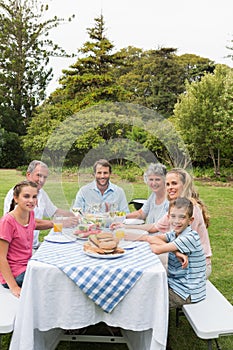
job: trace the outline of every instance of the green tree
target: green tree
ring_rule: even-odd
[[[52,77],[52,69],[48,68],[49,56],[66,55],[64,51],[49,39],[49,33],[51,29],[58,26],[63,20],[56,17],[43,21],[42,20],[43,13],[49,8],[45,5],[40,6],[40,2],[35,0],[1,0],[0,3],[0,103],[1,126],[7,131],[16,133],[19,135],[24,135],[28,124],[32,118],[35,108],[45,97],[45,90]]]
[[[120,85],[117,85],[116,80],[113,74],[113,68],[122,63],[122,57],[117,53],[112,53],[114,46],[108,39],[105,34],[105,25],[103,15],[94,19],[95,23],[94,28],[88,28],[87,30],[90,39],[79,49],[80,57],[68,70],[63,70],[63,75],[59,82],[62,86],[61,88],[56,90],[51,96],[52,101],[58,101],[73,100],[74,110],[76,112],[83,108],[100,102],[113,101],[121,101],[127,99],[127,91],[123,89]]]
[[[131,101],[155,110],[166,118],[172,115],[174,106],[177,101],[178,95],[185,91],[185,81],[198,81],[204,73],[213,71],[213,64],[210,60],[193,55],[176,56],[177,49],[171,48],[161,48],[157,50],[152,50],[144,51],[129,46],[127,49],[122,49],[121,53],[125,55],[124,65],[115,71],[119,79],[119,83],[126,89],[131,92]]]
[[[232,93],[233,91],[233,70],[227,66],[221,65],[217,65],[214,74],[207,74],[202,78],[200,82],[186,83],[186,93],[180,96],[180,101],[175,105],[173,122],[180,133],[189,150],[192,160],[200,164],[204,164],[211,160],[216,176],[220,175],[220,166],[227,163],[232,159],[233,119]]]
[[[59,123],[64,121],[68,117],[88,107],[110,101],[114,101],[125,100],[128,92],[116,83],[116,79],[113,73],[113,68],[122,63],[122,55],[112,53],[114,45],[106,38],[105,33],[103,15],[95,19],[95,27],[87,29],[90,38],[79,51],[83,55],[67,70],[63,70],[63,75],[60,80],[61,88],[56,89],[45,102],[41,107],[37,109],[37,115],[34,117],[27,130],[27,134],[24,138],[24,148],[27,152],[31,153],[35,152],[35,147],[38,152],[42,152],[52,132],[58,127]],[[80,152],[84,153],[95,146],[100,142],[118,135],[120,129],[124,133],[124,129],[116,123],[108,124],[104,124],[104,118],[100,119],[100,123],[90,131],[88,129],[81,136],[79,132],[78,138],[71,150],[73,160],[74,158],[75,148],[78,159]],[[79,120],[78,128],[82,130],[83,126],[83,120]],[[50,156],[56,157],[54,149]],[[64,145],[65,144],[61,144],[61,149]],[[59,145],[58,150],[61,150]]]

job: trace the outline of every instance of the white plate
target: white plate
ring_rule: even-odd
[[[119,244],[120,247],[127,250],[134,249],[136,246],[137,248],[137,243],[132,241],[121,240]]]
[[[122,257],[126,255],[126,251],[125,253],[117,254],[103,254],[93,253],[86,251],[83,250],[84,254],[86,254],[88,256],[101,259],[113,259]]]
[[[125,219],[123,223],[127,225],[139,225],[144,223],[144,220],[138,219]]]
[[[71,243],[76,241],[76,238],[69,237],[65,236],[61,233],[57,234],[55,233],[51,233],[53,234],[50,234],[44,237],[44,240],[49,242],[58,243]]]

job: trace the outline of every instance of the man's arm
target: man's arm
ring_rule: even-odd
[[[66,217],[75,217],[74,213],[66,210],[60,209],[62,208],[57,208],[57,210],[56,210],[54,215]]]
[[[10,189],[7,194],[4,200],[4,209],[3,214],[5,214],[10,211],[10,207],[13,197],[13,189]]]
[[[45,230],[53,228],[53,221],[51,220],[44,220],[35,218],[36,226],[36,230]]]

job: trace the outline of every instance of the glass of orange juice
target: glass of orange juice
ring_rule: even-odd
[[[54,217],[53,220],[53,229],[54,233],[61,233],[63,228],[63,218],[61,217]]]
[[[119,229],[118,227],[115,231],[115,237],[119,239],[119,240],[123,240],[125,237],[125,232],[124,228],[119,227]]]

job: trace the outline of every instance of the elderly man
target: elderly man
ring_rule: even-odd
[[[27,170],[26,175],[27,180],[34,182],[37,184],[39,192],[38,195],[38,202],[37,206],[34,210],[36,219],[41,219],[44,217],[51,217],[55,215],[66,216],[70,216],[70,218],[67,222],[67,226],[72,226],[77,224],[78,219],[74,215],[74,214],[69,211],[58,208],[53,204],[45,190],[42,188],[44,185],[47,179],[49,171],[47,165],[41,161],[37,160],[33,160],[29,165]],[[8,212],[13,198],[13,187],[7,194],[4,201],[4,214]],[[39,231],[35,229],[34,234],[33,248],[37,249],[39,245]],[[53,227],[53,222],[49,220],[46,220],[44,229],[48,229]]]
[[[93,167],[95,179],[90,183],[80,188],[76,196],[75,202],[73,206],[80,208],[85,213],[95,205],[99,206],[99,211],[103,211],[102,212],[111,210],[111,207],[114,207],[114,211],[122,211],[128,213],[129,211],[127,200],[123,189],[115,184],[111,183],[110,179],[111,171],[111,165],[106,159],[101,159],[96,161]]]

